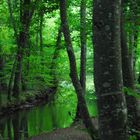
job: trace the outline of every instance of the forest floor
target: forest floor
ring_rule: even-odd
[[[69,128],[61,129],[48,133],[42,134],[42,135],[31,138],[30,140],[92,140],[89,135],[86,131],[86,130],[79,129],[77,128],[71,127]]]
[[[60,129],[50,132],[41,134],[38,136],[33,137],[28,140],[92,140],[90,136],[86,130],[86,129],[83,124],[84,123],[78,122],[75,123],[71,126],[72,127]],[[92,121],[95,126],[96,124],[95,128],[97,129],[98,126],[96,125],[99,125],[95,123],[97,123],[97,119],[95,118],[93,118]]]

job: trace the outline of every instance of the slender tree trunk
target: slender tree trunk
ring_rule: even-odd
[[[27,33],[27,39],[25,48],[25,52],[24,56],[26,57],[26,60],[24,64],[25,65],[24,68],[25,66],[24,73],[22,71],[22,77],[21,78],[22,82],[21,80],[22,84],[22,90],[25,91],[26,91],[27,87],[28,78],[27,78],[29,73],[30,67],[30,38],[29,31],[27,31],[28,35]]]
[[[0,95],[0,106],[2,102],[2,91],[6,90],[5,89],[5,83],[3,78],[4,78],[3,72],[4,64],[4,59],[1,53],[0,56],[0,92],[1,90]],[[0,48],[0,53],[2,50],[0,46]]]
[[[35,44],[36,48],[38,48],[39,40],[38,30],[36,33],[36,40]]]
[[[42,37],[43,33],[43,22],[44,12],[42,11],[40,11],[40,28],[39,32],[40,38],[40,52],[44,51],[43,50],[43,35]]]
[[[30,16],[31,14],[31,10],[30,12],[29,6],[31,5],[31,1],[29,0],[25,0],[22,2],[21,0],[20,13],[20,18],[21,26],[18,39],[18,43],[17,46],[18,44],[17,60],[17,64],[16,68],[14,81],[13,92],[13,96],[18,97],[21,91],[22,71],[22,66],[23,56],[25,52],[25,50],[27,46],[29,31],[29,26],[32,16]]]
[[[126,87],[130,89],[134,90],[134,78],[133,71],[131,65],[128,49],[127,43],[127,39],[124,27],[124,16],[122,11],[121,16],[121,47],[122,63],[122,67],[123,79],[123,83],[124,87]],[[136,98],[132,96],[130,96],[126,94],[126,98],[128,113],[128,119],[129,125],[132,129],[132,127],[135,128],[136,124]]]
[[[86,90],[86,36],[87,38],[86,33],[86,0],[81,0],[80,13],[80,37],[81,47],[81,51],[80,66],[80,82],[83,89],[83,93],[85,96]],[[80,112],[79,103],[77,105],[76,119],[75,117],[76,120],[80,118],[81,118]]]
[[[11,72],[10,79],[9,78],[8,88],[7,93],[8,91],[8,96],[7,97],[8,101],[11,101],[11,97],[12,93],[11,95],[12,91],[12,86],[15,72],[16,66],[16,64],[17,60],[15,58]]]
[[[130,33],[129,31],[129,55],[131,66],[133,73],[134,76],[134,35],[132,30]]]
[[[28,32],[29,30],[29,25],[31,21],[33,13],[34,13],[35,7],[38,4],[39,0],[35,0],[33,3],[32,7],[30,7],[31,5],[31,1],[29,0],[20,0],[20,19],[21,25],[19,30],[19,34],[18,32],[14,18],[13,13],[12,7],[11,4],[11,0],[7,0],[8,7],[10,15],[11,22],[13,27],[16,40],[17,46],[18,46],[17,50],[16,61],[14,63],[11,74],[9,82],[8,93],[8,98],[11,98],[9,97],[11,94],[11,89],[13,81],[13,77],[15,73],[14,84],[13,91],[13,95],[16,97],[18,97],[20,91],[21,85],[21,79],[22,67],[23,51],[25,48],[27,44],[26,44]]]
[[[18,98],[19,95],[21,91],[21,81],[22,67],[23,53],[24,49],[23,51],[24,43],[23,45],[25,37],[25,36],[24,32],[20,32],[18,46],[17,59],[17,63],[15,73],[14,81],[13,92],[13,96],[17,98]]]
[[[80,61],[81,59],[80,72],[80,82],[83,89],[83,92],[86,93],[86,36],[87,38],[86,33],[86,0],[81,0],[81,5],[80,20],[81,26],[80,30],[80,34],[81,48],[81,57]]]
[[[119,0],[114,0],[102,1],[94,0],[93,23],[93,30],[94,34],[93,41],[95,46],[94,49],[94,78],[95,88],[98,100],[97,101],[98,105],[99,121],[99,132],[100,140],[127,140],[127,111],[125,99],[123,92],[122,94],[123,81],[122,83],[121,62],[121,58],[120,35],[120,13],[121,1]]]
[[[3,58],[2,54],[0,54],[0,91],[1,91],[5,90],[6,84],[3,78],[4,78],[4,76],[3,71],[5,62],[4,61],[4,56]],[[0,53],[2,51],[0,47]]]
[[[66,44],[67,47],[66,47],[69,59],[70,65],[70,76],[73,84],[76,91],[79,102],[80,109],[80,113],[82,116],[83,121],[89,133],[93,140],[95,137],[95,130],[90,118],[88,110],[86,104],[83,94],[83,90],[81,84],[80,85],[80,80],[78,78],[77,68],[76,65],[76,61],[73,48],[71,39],[70,34],[69,26],[67,22],[67,15],[66,0],[61,0],[60,3],[60,11],[61,19],[63,30],[65,40]]]
[[[131,37],[132,35],[131,43],[133,44],[131,44],[133,48],[133,62],[132,60],[133,64],[132,62],[133,67],[134,83],[135,85],[137,82],[136,67],[136,61],[137,57],[136,59],[137,54],[136,53],[138,41],[138,34],[137,21],[137,17],[139,17],[138,12],[139,14],[139,5],[137,5],[137,0],[132,0],[134,1],[130,1],[130,8],[131,14],[130,12],[131,16],[130,14],[131,22],[132,29],[130,30],[132,30]],[[137,111],[136,116],[137,116],[136,121],[135,123],[136,123],[134,127],[135,128],[139,130],[140,127],[140,123],[139,119],[140,121],[139,110],[139,101],[138,99],[134,99],[137,101],[136,105],[136,109]],[[130,101],[133,102],[133,101],[134,100]],[[134,121],[135,121],[135,120],[131,120]],[[134,119],[136,117],[133,118]],[[133,104],[132,105],[133,107]]]
[[[14,35],[16,39],[17,42],[17,29],[14,16],[13,15],[13,11],[11,3],[11,0],[7,0],[7,3],[10,16],[11,23],[14,31]]]
[[[18,43],[18,36],[17,29],[14,16],[13,15],[13,11],[11,3],[11,0],[7,0],[8,7],[10,16],[11,23],[14,31],[14,36],[16,40],[16,43]],[[16,58],[13,64],[13,67],[12,68],[10,77],[8,85],[8,91],[7,89],[8,94],[7,98],[10,102],[11,99],[12,85],[14,77],[16,66],[17,59],[16,61]]]

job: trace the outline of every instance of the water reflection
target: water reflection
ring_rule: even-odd
[[[72,123],[76,113],[76,99],[77,101],[75,94],[71,94],[71,95],[61,97],[58,97],[57,101],[51,103],[46,105],[44,105],[30,109],[31,110],[26,110],[18,112],[17,112],[13,115],[8,116],[2,119],[0,119],[0,140],[25,140],[30,137],[34,136],[47,131],[51,131],[58,128],[63,128],[67,127]],[[96,101],[91,99],[87,101],[88,107],[89,110],[91,115],[93,116],[97,114],[95,102]],[[66,100],[66,97],[68,100],[68,96],[69,96],[69,100],[70,101]]]
[[[67,106],[65,107],[60,106],[52,104],[51,105],[47,105],[35,108],[29,111],[24,111],[16,113],[15,114],[0,120],[0,130],[1,138],[0,140],[6,140],[4,139],[13,140],[25,140],[29,137],[40,134],[40,133],[48,131],[52,131],[53,129],[66,127],[70,125],[72,122],[72,118],[68,115]]]

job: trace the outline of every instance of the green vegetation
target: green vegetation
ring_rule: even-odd
[[[46,132],[50,132],[56,129],[70,127],[73,123],[82,121],[92,140],[96,140],[97,136],[101,140],[140,140],[140,31],[140,4],[139,0],[120,0],[114,0],[101,1],[95,0],[77,0],[75,1],[65,0],[1,0],[0,2],[0,139],[19,140],[24,140],[33,136],[36,136]],[[98,118],[100,124],[96,124]],[[94,117],[96,122],[92,122]]]

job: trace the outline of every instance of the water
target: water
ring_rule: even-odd
[[[42,133],[52,131],[59,128],[64,128],[70,126],[72,123],[74,118],[75,118],[77,102],[76,94],[71,90],[61,90],[61,93],[57,93],[55,97],[55,100],[49,104],[43,105],[36,107],[32,108],[29,110],[25,110],[17,112],[12,115],[9,115],[5,117],[0,120],[0,140],[25,140],[30,137],[38,135]],[[89,92],[86,96],[87,103],[89,111],[91,116],[95,116],[97,115],[96,102],[93,95]]]

